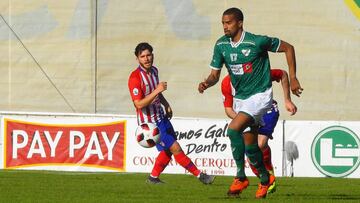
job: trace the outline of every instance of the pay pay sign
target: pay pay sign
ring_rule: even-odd
[[[121,121],[108,123],[92,124],[56,124],[36,123],[25,121],[14,120],[4,118],[4,125],[5,129],[4,136],[4,151],[5,153],[4,168],[22,168],[34,166],[61,165],[79,165],[88,167],[103,168],[119,171],[124,170],[125,140],[125,121]]]

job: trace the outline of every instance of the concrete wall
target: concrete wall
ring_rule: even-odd
[[[197,92],[198,82],[204,79],[210,71],[208,66],[211,59],[213,46],[217,38],[222,35],[221,16],[225,9],[235,6],[242,9],[245,17],[244,26],[245,30],[258,34],[264,34],[281,38],[295,46],[297,57],[298,77],[305,90],[301,98],[292,97],[300,110],[295,117],[288,116],[283,106],[280,84],[274,86],[275,97],[279,101],[282,114],[280,119],[295,120],[360,120],[360,111],[357,105],[360,98],[360,71],[360,20],[358,0],[332,1],[323,0],[315,1],[306,0],[301,2],[280,0],[274,2],[265,0],[245,1],[228,0],[218,1],[192,0],[173,1],[169,0],[130,1],[118,0],[70,0],[56,1],[34,0],[24,1],[11,0],[0,2],[0,109],[4,111],[29,111],[134,114],[134,109],[130,99],[127,87],[127,80],[130,73],[137,65],[133,51],[137,43],[144,41],[151,43],[155,49],[155,64],[160,70],[160,79],[168,82],[168,90],[164,93],[173,108],[175,116],[224,118],[219,84],[202,95]],[[270,54],[272,67],[287,69],[285,54]],[[224,68],[221,78],[227,73]]]

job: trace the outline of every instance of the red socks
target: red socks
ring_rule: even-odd
[[[152,170],[151,175],[152,177],[156,177],[160,176],[161,172],[164,170],[170,161],[171,159],[171,153],[169,156],[165,151],[161,151],[156,159],[154,166]],[[176,155],[173,155],[177,163],[178,163],[195,176],[197,176],[199,175],[201,171],[195,166],[188,156],[185,155],[183,151]]]
[[[273,171],[273,167],[271,159],[271,150],[269,146],[268,146],[263,149],[262,150],[263,156],[263,160],[265,167],[268,171]]]
[[[171,153],[169,156],[164,150],[162,151],[161,151],[156,159],[154,166],[151,173],[151,176],[157,178],[161,173],[166,167],[167,166],[171,159]]]
[[[174,156],[175,159],[177,163],[178,163],[195,176],[198,176],[200,173],[200,171],[194,164],[190,159],[189,157],[185,155],[183,151],[182,150],[179,154],[175,155]]]

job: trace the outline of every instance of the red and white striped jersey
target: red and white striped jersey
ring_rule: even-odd
[[[149,73],[145,72],[147,71],[140,66],[130,74],[128,82],[128,86],[132,100],[133,101],[142,99],[151,93],[156,88],[159,83],[158,70],[155,66],[151,67]],[[138,124],[147,123],[155,123],[161,121],[165,116],[164,111],[161,105],[160,100],[157,96],[151,104],[147,106],[140,109],[136,108]]]

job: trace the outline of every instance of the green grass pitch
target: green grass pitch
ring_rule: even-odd
[[[281,177],[277,178],[277,190],[274,194],[269,194],[265,200],[255,200],[255,192],[257,188],[258,179],[250,177],[250,186],[241,194],[239,198],[228,198],[226,195],[227,190],[232,181],[232,177],[224,176],[218,176],[212,185],[204,185],[191,175],[178,175],[164,174],[160,177],[167,184],[157,185],[151,185],[144,182],[149,174],[139,173],[84,173],[41,171],[9,170],[0,170],[0,202],[94,202],[98,203],[103,202],[203,202],[253,202],[257,201],[274,202],[360,202],[360,179],[334,178],[297,178]]]

